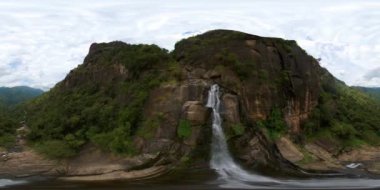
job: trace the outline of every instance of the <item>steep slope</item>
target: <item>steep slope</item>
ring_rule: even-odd
[[[130,136],[136,134],[138,126],[146,119],[142,114],[144,104],[151,90],[165,80],[170,80],[171,74],[169,70],[172,62],[170,57],[165,50],[153,45],[130,45],[120,42],[114,42],[107,44],[92,44],[89,54],[84,60],[84,64],[72,71],[66,78],[50,91],[29,104],[28,109],[31,114],[28,119],[28,123],[31,127],[30,140],[37,142],[43,142],[39,148],[48,154],[52,153],[50,149],[44,150],[52,144],[60,144],[67,149],[58,153],[63,155],[52,155],[53,157],[70,156],[82,145],[90,140],[104,149],[117,153],[124,153],[133,154],[135,150],[131,145],[132,141]]]
[[[317,61],[300,48],[295,42],[274,38],[264,38],[238,32],[224,31],[211,31],[202,35],[183,40],[177,44],[173,54],[179,62],[185,65],[195,78],[202,76],[202,71],[207,73],[213,80],[224,88],[225,92],[222,98],[225,108],[225,128],[230,138],[230,142],[234,145],[233,152],[246,164],[256,166],[261,162],[265,165],[278,162],[282,156],[294,164],[308,169],[325,170],[335,170],[344,168],[344,162],[334,159],[356,147],[378,145],[379,139],[379,126],[380,122],[379,105],[366,95],[354,89],[348,87],[342,82],[336,79],[326,70],[320,67]],[[281,154],[273,150],[270,141],[274,142]],[[367,154],[379,154],[375,151]],[[320,148],[319,152],[312,150]],[[324,151],[324,156],[318,153]],[[375,155],[368,160],[375,159]],[[256,151],[261,149],[267,151]],[[349,160],[355,161],[353,157]]]
[[[277,38],[266,38],[229,30],[215,30],[180,41],[175,46],[175,50],[170,53],[154,45],[132,45],[119,42],[115,42],[91,45],[90,50],[82,65],[70,72],[65,79],[48,92],[29,103],[25,108],[28,114],[26,123],[30,129],[28,136],[29,145],[39,152],[52,159],[64,159],[66,166],[58,165],[60,173],[85,180],[81,176],[130,171],[150,168],[154,171],[163,171],[158,167],[177,166],[189,167],[208,163],[211,132],[210,123],[210,110],[205,107],[210,86],[217,83],[220,87],[223,125],[231,151],[240,162],[250,168],[262,168],[295,173],[301,168],[316,170],[341,170],[346,162],[353,161],[351,154],[359,147],[377,146],[380,138],[380,106],[369,97],[337,80],[294,42]],[[365,168],[377,163],[376,156],[368,158],[370,162]],[[157,174],[148,172],[149,176]]]

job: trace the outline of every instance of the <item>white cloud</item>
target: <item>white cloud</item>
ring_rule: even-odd
[[[160,1],[137,0],[133,1],[113,0],[83,0],[71,1],[49,0],[18,0],[16,1],[0,1],[0,86],[29,85],[36,87],[49,88],[62,79],[72,69],[82,62],[92,42],[104,42],[120,40],[132,43],[155,43],[168,49],[173,49],[174,43],[182,38],[212,29],[220,28],[238,30],[262,36],[274,36],[297,40],[299,44],[314,56],[322,58],[322,65],[326,67],[337,77],[351,85],[380,86],[379,78],[369,78],[365,76],[380,66],[380,4],[377,0],[347,1],[334,0],[310,1],[293,0],[289,1],[260,0],[244,0],[240,1],[212,0],[207,1],[195,0],[185,2],[172,0]]]

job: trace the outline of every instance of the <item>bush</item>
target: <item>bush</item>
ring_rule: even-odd
[[[73,156],[76,154],[76,150],[64,141],[60,140],[51,140],[47,141],[35,144],[34,147],[38,152],[45,155],[49,158],[54,159],[68,158]]]
[[[93,143],[99,146],[104,150],[109,151],[113,153],[120,154],[124,154],[131,155],[135,154],[135,150],[131,141],[129,133],[130,133],[130,124],[128,123],[124,126],[119,127],[112,130],[113,131],[97,134],[95,134],[91,139]]]
[[[232,127],[234,134],[235,135],[239,136],[244,134],[245,130],[245,127],[240,123],[236,123],[238,124],[233,124]]]
[[[160,124],[159,123],[158,119],[151,119],[144,121],[137,131],[137,135],[145,139],[151,139],[153,138],[157,128],[158,128]]]
[[[241,80],[245,80],[254,75],[255,70],[257,66],[255,62],[252,60],[240,60],[238,56],[234,53],[231,52],[224,48],[221,52],[216,54],[215,57],[218,60],[225,66],[230,68],[237,74],[240,79]],[[263,73],[263,78],[267,78],[267,73]]]
[[[342,141],[343,148],[346,149],[355,148],[359,148],[364,145],[367,144],[364,140],[354,137],[355,138],[346,139]]]
[[[270,130],[275,131],[279,133],[282,133],[286,131],[287,130],[287,126],[282,113],[280,109],[276,108],[273,108],[266,122],[266,125]]]
[[[14,146],[16,141],[15,136],[10,134],[5,134],[1,136],[0,137],[0,147],[2,147],[8,149]]]
[[[286,123],[284,120],[283,114],[279,108],[273,108],[270,114],[266,120],[256,122],[257,127],[266,129],[267,135],[268,135],[270,139],[275,140],[279,139],[287,130],[287,128],[288,128]]]
[[[349,139],[354,138],[357,133],[357,132],[353,126],[349,124],[341,122],[335,121],[333,121],[332,125],[331,130],[335,135],[343,139]]]
[[[367,129],[367,130],[360,132],[360,135],[361,139],[365,140],[368,144],[375,146],[379,146],[380,144],[380,135],[379,135],[375,132]]]
[[[178,137],[183,138],[187,138],[191,136],[191,133],[192,131],[190,122],[186,120],[180,120],[179,125],[177,131],[177,133]]]

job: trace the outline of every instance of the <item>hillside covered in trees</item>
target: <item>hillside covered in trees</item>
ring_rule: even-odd
[[[209,156],[211,111],[205,107],[208,90],[212,84],[218,84],[221,88],[222,114],[224,129],[234,156],[249,168],[264,166],[276,170],[278,165],[286,164],[288,160],[298,167],[315,170],[334,170],[344,166],[341,156],[360,147],[375,147],[380,145],[380,104],[361,91],[347,86],[333,76],[293,41],[276,38],[266,38],[234,31],[216,30],[178,41],[172,53],[155,45],[135,45],[119,42],[92,44],[83,64],[72,70],[63,81],[59,82],[54,88],[19,108],[26,113],[26,125],[31,129],[27,136],[28,146],[50,159],[74,159],[80,157],[82,151],[89,147],[93,147],[107,153],[125,158],[147,155],[159,155],[156,159],[140,167],[145,168],[155,165],[177,165],[187,163],[186,168],[197,162],[207,162]],[[2,134],[15,135],[16,123],[22,120],[20,114],[11,120],[3,120]],[[330,160],[323,160],[312,146],[327,152]],[[297,160],[287,156],[291,153],[298,155]],[[0,146],[9,147],[6,143],[0,141]],[[288,151],[296,149],[296,153]]]

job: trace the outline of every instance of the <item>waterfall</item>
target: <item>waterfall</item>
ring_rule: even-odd
[[[22,184],[26,182],[24,181],[15,181],[7,179],[0,179],[0,188],[8,186]]]
[[[227,142],[223,131],[222,124],[222,120],[220,114],[220,97],[219,86],[216,84],[214,84],[209,91],[208,97],[208,101],[206,107],[212,108],[212,134],[211,157],[210,166],[219,174],[222,179],[227,180],[232,179],[236,179],[249,182],[273,182],[276,180],[265,177],[249,173],[243,169],[237,164],[234,161],[228,149]]]
[[[355,179],[355,180],[343,178],[317,179],[299,180],[279,180],[248,172],[239,166],[234,160],[229,152],[227,143],[222,126],[222,119],[220,115],[220,90],[218,85],[214,84],[210,88],[206,107],[212,108],[212,137],[211,154],[210,167],[216,171],[220,178],[218,179],[222,182],[221,187],[230,188],[270,188],[268,189],[281,188],[305,189],[326,188],[328,189],[333,188],[345,189],[369,187],[380,187],[380,181],[375,179]]]

